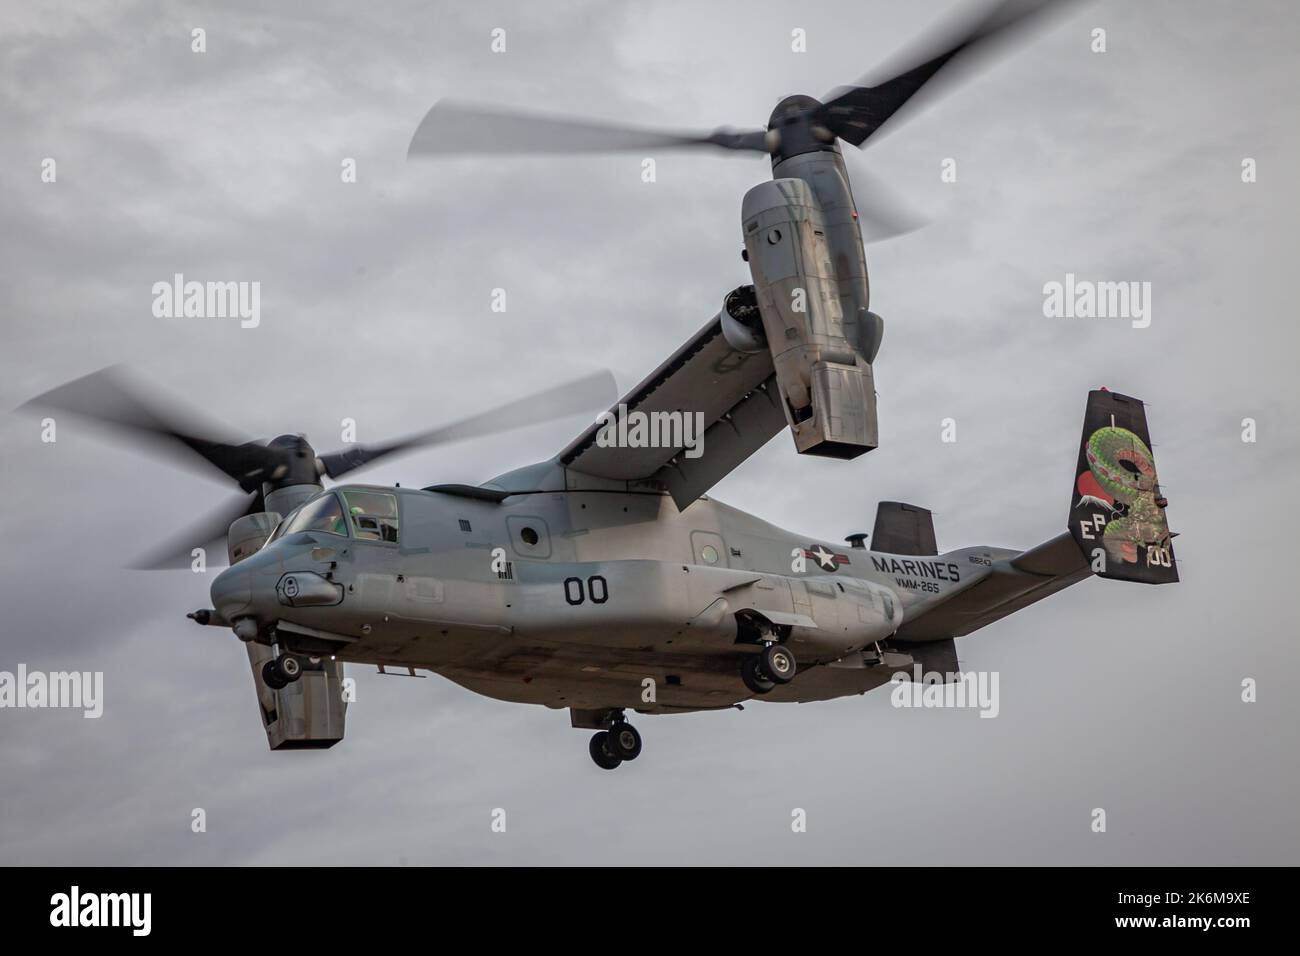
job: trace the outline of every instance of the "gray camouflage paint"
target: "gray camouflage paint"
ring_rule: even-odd
[[[314,531],[286,535],[219,576],[212,585],[213,604],[225,622],[252,615],[264,625],[285,621],[325,636],[340,661],[431,669],[480,693],[503,700],[587,709],[615,707],[661,712],[726,707],[751,697],[739,678],[740,657],[758,648],[739,642],[736,614],[748,611],[791,628],[788,641],[801,663],[801,676],[764,699],[802,701],[861,693],[884,680],[851,656],[897,631],[905,622],[990,574],[990,560],[1015,556],[1016,550],[969,548],[926,559],[850,549],[841,570],[822,574],[814,557],[805,558],[807,573],[791,574],[792,556],[823,545],[705,497],[679,513],[667,495],[573,489],[581,476],[552,465],[544,481],[535,467],[501,476],[486,487],[533,489],[494,503],[431,491],[388,489],[400,502],[399,543],[365,541]],[[328,574],[331,563],[346,595],[338,606],[289,607],[276,587],[287,573]],[[493,569],[493,549],[503,548],[512,566],[509,580]],[[282,643],[320,654],[322,649],[281,628]],[[814,680],[802,669],[849,659],[850,666],[827,670]],[[642,680],[655,680],[656,702],[644,701]],[[923,561],[941,566],[942,578],[915,568]],[[525,527],[540,535],[532,546],[521,538]],[[329,493],[370,486],[345,485]],[[898,587],[900,576],[915,586]]]

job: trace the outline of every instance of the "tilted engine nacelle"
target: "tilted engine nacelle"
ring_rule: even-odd
[[[255,553],[262,548],[280,520],[280,514],[273,512],[259,512],[240,517],[230,525],[227,535],[227,546],[229,563],[233,565]]]
[[[280,689],[273,689],[266,684],[262,675],[265,664],[275,658],[275,651],[265,644],[247,639],[245,644],[252,672],[264,729],[271,749],[324,749],[332,746],[344,738],[346,707],[343,684],[344,674],[342,663],[323,657],[301,658],[302,672],[298,679]],[[228,555],[232,566],[260,550],[280,519],[278,514],[271,512],[246,515],[231,524],[227,538]]]
[[[844,459],[852,459],[878,446],[875,392],[871,364],[884,328],[879,317],[853,304],[854,313],[846,322],[834,252],[827,240],[828,226],[816,194],[804,179],[781,178],[755,186],[744,197],[742,218],[747,257],[754,281],[755,298],[787,417],[798,452]],[[728,310],[724,308],[724,333]]]
[[[719,314],[723,335],[730,347],[738,352],[750,354],[764,352],[768,348],[766,336],[753,285],[745,285],[737,288],[726,296],[723,307]]]

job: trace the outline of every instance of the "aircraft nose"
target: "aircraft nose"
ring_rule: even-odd
[[[221,572],[213,581],[210,590],[211,604],[221,617],[230,623],[251,610],[251,587],[249,570],[239,565],[235,565]]]

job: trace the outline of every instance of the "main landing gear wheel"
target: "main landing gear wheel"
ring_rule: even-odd
[[[592,736],[589,745],[589,751],[593,760],[601,769],[610,770],[616,769],[623,762],[622,758],[613,753],[610,747],[610,734],[606,731],[599,731]]]
[[[766,646],[759,656],[760,665],[764,675],[778,684],[785,684],[793,680],[797,667],[795,657],[787,647],[776,644]]]
[[[760,695],[768,693],[777,685],[762,672],[758,656],[748,655],[742,659],[741,670],[742,683],[755,695]]]
[[[279,690],[298,680],[302,673],[302,664],[296,657],[288,656],[281,656],[265,663],[262,669],[262,677],[265,684],[273,690]]]
[[[631,761],[641,754],[642,747],[642,740],[638,731],[630,724],[624,721],[618,721],[611,726],[605,745],[608,750],[623,761]]]
[[[778,644],[771,644],[764,647],[758,655],[746,655],[741,662],[741,677],[746,687],[755,695],[767,694],[779,684],[786,684],[793,680],[797,669],[795,655],[787,648]]]

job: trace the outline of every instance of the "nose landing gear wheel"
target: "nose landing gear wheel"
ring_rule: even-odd
[[[741,675],[743,683],[754,695],[760,695],[768,693],[777,685],[762,672],[758,657],[750,655],[743,658],[741,666]]]
[[[621,760],[630,762],[640,755],[642,748],[642,740],[638,731],[631,725],[623,720],[612,725],[608,733],[606,744],[607,749]]]
[[[277,690],[282,689],[300,678],[302,673],[302,664],[297,658],[290,656],[281,656],[265,663],[262,669],[262,677],[264,682],[270,689]]]
[[[624,761],[609,748],[609,731],[600,731],[592,736],[589,745],[589,751],[593,760],[601,769],[610,770],[616,769]]]
[[[272,690],[277,690],[282,689],[286,685],[280,676],[274,660],[270,660],[263,665],[261,673],[263,682]]]

